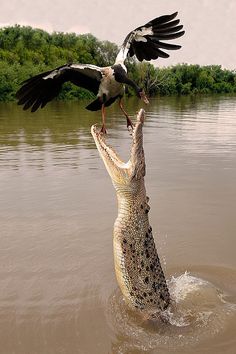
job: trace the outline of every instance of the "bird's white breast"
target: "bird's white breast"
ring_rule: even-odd
[[[102,71],[102,75],[103,75],[99,89],[98,94],[100,97],[104,94],[106,95],[108,99],[112,97],[118,96],[118,95],[122,93],[123,89],[123,84],[116,81],[114,75],[114,71],[111,67],[107,67]]]

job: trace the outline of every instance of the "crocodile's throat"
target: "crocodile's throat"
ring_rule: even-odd
[[[121,290],[126,300],[131,306],[151,314],[167,308],[170,302],[170,296],[155,245],[151,227],[149,223],[148,213],[150,208],[148,204],[148,198],[146,194],[144,179],[145,173],[145,160],[143,148],[143,141],[142,128],[144,120],[144,110],[140,110],[137,116],[137,121],[132,134],[132,140],[131,155],[128,162],[124,163],[113,149],[106,144],[104,135],[99,133],[95,126],[92,126],[91,132],[96,144],[98,150],[103,160],[117,193],[118,203],[118,216],[114,225],[114,256],[116,276]]]

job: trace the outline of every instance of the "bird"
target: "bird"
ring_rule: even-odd
[[[69,63],[39,74],[24,81],[16,94],[18,101],[18,105],[23,105],[24,110],[31,108],[32,113],[43,107],[58,95],[64,83],[68,81],[80,87],[88,90],[96,95],[96,99],[86,106],[87,110],[94,111],[101,110],[102,118],[102,124],[101,133],[106,133],[106,125],[105,108],[111,105],[118,99],[120,109],[126,118],[128,128],[133,127],[132,122],[124,108],[122,100],[124,93],[124,85],[132,86],[137,96],[146,104],[150,103],[143,89],[128,77],[125,61],[128,57],[136,56],[137,60],[142,62],[144,60],[148,61],[160,58],[168,58],[169,54],[165,51],[181,49],[181,45],[166,43],[166,41],[178,38],[184,35],[183,25],[180,25],[180,20],[176,18],[178,11],[169,15],[162,15],[148,22],[144,25],[140,26],[128,33],[121,46],[116,57],[115,62],[112,66],[101,67],[91,64],[87,64]]]

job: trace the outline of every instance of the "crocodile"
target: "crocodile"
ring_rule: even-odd
[[[149,223],[148,211],[150,210],[149,199],[146,195],[145,180],[145,159],[143,145],[143,134],[142,130],[145,116],[145,112],[142,108],[137,115],[136,123],[132,131],[132,142],[130,159],[127,163],[123,162],[119,156],[112,147],[107,144],[105,135],[99,131],[95,124],[91,128],[91,132],[100,155],[110,176],[117,195],[118,203],[118,215],[114,224],[113,240],[113,244],[115,271],[119,287],[127,304],[147,315],[152,316],[166,310],[170,303],[170,296],[166,281],[157,252],[153,236],[152,229]]]

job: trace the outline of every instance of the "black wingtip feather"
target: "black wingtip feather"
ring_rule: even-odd
[[[152,28],[155,32],[155,30],[161,31],[172,28],[176,26],[180,23],[180,20],[178,19],[167,23],[159,24],[155,24],[155,22],[152,24]],[[152,20],[154,21],[156,20]]]
[[[175,18],[177,16],[178,12],[176,12],[170,15],[164,15],[157,18],[147,23],[145,26],[146,28],[146,26],[152,24],[150,25],[159,24],[163,24],[169,22]]]
[[[173,25],[175,26],[162,27],[156,29],[157,32],[160,33],[174,33],[180,31],[183,27],[183,25]],[[155,32],[155,29],[152,30]]]
[[[178,38],[182,36],[185,32],[186,31],[182,31],[178,32],[169,34],[163,33],[155,33],[153,37],[157,39],[168,40],[170,40]]]
[[[158,39],[157,41],[153,40],[153,41],[158,47],[159,48],[165,49],[168,50],[177,50],[181,48],[181,45],[170,44],[168,43],[160,42]]]

